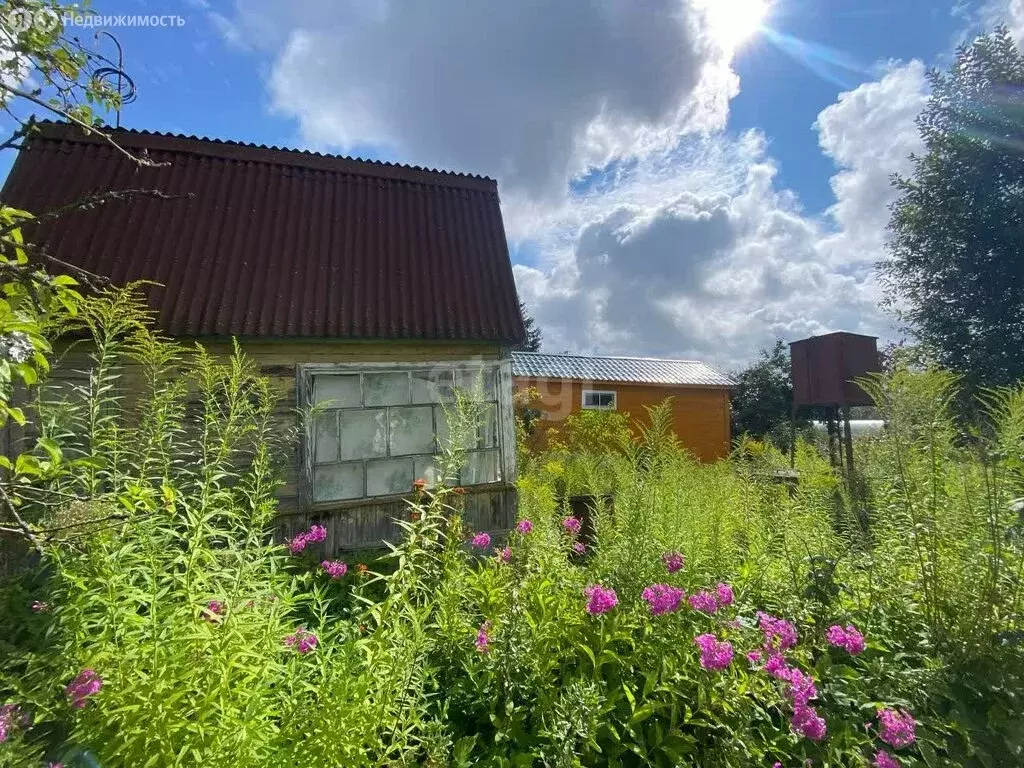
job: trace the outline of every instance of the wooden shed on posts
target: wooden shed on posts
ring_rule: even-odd
[[[27,140],[1,192],[4,203],[41,213],[108,190],[154,189],[176,198],[129,197],[70,214],[43,228],[34,238],[56,258],[119,283],[154,281],[146,296],[160,330],[176,338],[201,341],[210,351],[227,353],[235,337],[283,395],[279,418],[294,421],[295,407],[330,400],[330,406],[288,457],[288,482],[281,496],[282,532],[286,535],[317,521],[328,525],[330,549],[371,546],[396,533],[390,519],[401,514],[415,478],[429,477],[445,428],[444,404],[455,387],[482,378],[489,414],[458,481],[467,488],[466,513],[468,524],[483,530],[509,528],[514,520],[515,459],[511,401],[511,349],[525,336],[494,179],[247,144],[131,130],[110,131],[117,145],[160,164],[140,167],[103,137],[51,122]]]

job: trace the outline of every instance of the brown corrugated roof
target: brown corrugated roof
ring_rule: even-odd
[[[172,200],[137,198],[63,216],[33,237],[54,256],[119,283],[140,280],[157,281],[148,294],[161,328],[174,336],[303,337],[520,341],[524,335],[495,182],[486,178],[363,160],[201,138],[125,130],[111,131],[120,146],[167,166],[141,168],[103,140],[62,124],[45,124],[21,152],[0,194],[5,203],[39,214],[93,194],[111,189],[143,188],[192,197]]]

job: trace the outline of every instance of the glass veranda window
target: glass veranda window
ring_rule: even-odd
[[[502,481],[502,455],[497,364],[468,366],[426,366],[390,370],[383,368],[352,369],[346,366],[335,369],[319,369],[311,374],[311,403],[320,410],[310,433],[308,447],[312,465],[312,502],[348,501],[409,493],[415,479],[422,478],[431,486],[440,480],[438,456],[449,438],[448,415],[454,406],[456,388],[473,393],[481,415],[475,438],[467,448],[466,462],[449,482],[467,486]]]

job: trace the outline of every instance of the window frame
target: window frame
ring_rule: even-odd
[[[617,410],[617,393],[613,390],[582,389],[581,394],[581,409],[586,410],[593,410],[612,411]],[[611,395],[611,404],[607,406],[601,405],[587,405],[587,395]]]
[[[462,372],[494,371],[495,398],[496,408],[495,421],[496,438],[494,448],[478,449],[497,451],[499,481],[465,486],[471,489],[513,486],[516,476],[511,365],[511,358],[497,358],[475,358],[422,362],[401,362],[301,363],[296,365],[296,403],[300,412],[305,412],[314,402],[314,382],[318,375],[376,374],[394,372],[414,373],[418,371],[451,371],[455,382]],[[355,460],[364,462],[363,495],[357,498],[338,500],[315,501],[314,487],[316,419],[311,419],[300,432],[297,454],[299,475],[299,496],[302,509],[320,510],[380,504],[409,496],[413,488],[401,493],[373,496],[366,495],[368,490],[365,464],[369,459]],[[400,405],[360,406],[359,410],[417,407],[435,407],[437,403],[410,403]],[[356,410],[355,406],[344,406],[333,410]],[[422,454],[409,454],[409,458],[415,461]],[[391,456],[389,448],[383,459],[400,458]]]

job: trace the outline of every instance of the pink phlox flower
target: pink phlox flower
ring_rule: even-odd
[[[582,555],[586,553],[586,545],[581,542],[575,542],[572,547],[575,553]]]
[[[777,679],[787,680],[790,673],[790,668],[781,654],[774,651],[770,651],[766,662],[763,668],[766,673]]]
[[[45,613],[50,611],[50,607],[48,603],[41,601],[33,601],[31,608],[33,612],[38,613]]]
[[[66,695],[70,697],[72,706],[77,709],[84,708],[88,698],[101,690],[103,683],[102,677],[94,669],[88,668],[82,670],[65,688]]]
[[[0,743],[5,742],[14,728],[20,724],[26,728],[29,723],[25,717],[19,718],[21,711],[19,706],[13,703],[10,703],[0,706]]]
[[[294,647],[299,654],[304,655],[315,649],[318,644],[318,639],[316,635],[300,627],[296,632],[285,637],[283,641],[287,647]]]
[[[729,666],[733,657],[733,648],[730,642],[724,641],[718,641],[714,634],[706,633],[695,637],[694,642],[700,649],[700,665],[707,670],[722,670]]]
[[[326,560],[321,563],[321,567],[333,580],[337,580],[343,577],[347,572],[348,567],[346,562],[340,561],[334,561]]]
[[[48,763],[47,768],[65,768],[65,767],[63,763],[57,763],[52,762]]]
[[[756,665],[760,663],[762,659],[762,652],[759,650],[752,650],[746,653],[746,657],[752,665]]]
[[[898,749],[912,744],[916,738],[915,730],[916,724],[912,714],[904,710],[883,709],[878,712],[879,730],[879,738],[886,743]]]
[[[492,627],[492,621],[486,620],[479,628],[476,636],[475,645],[478,652],[485,654],[489,652],[490,637],[489,633]]]
[[[876,768],[901,768],[900,764],[894,757],[884,750],[878,750],[875,755],[872,764]]]
[[[856,655],[862,652],[865,648],[865,642],[863,634],[852,625],[848,625],[844,628],[838,625],[834,625],[829,627],[826,633],[826,639],[833,646],[842,648],[852,655]]]
[[[814,708],[806,705],[795,706],[791,722],[791,726],[794,733],[807,738],[815,742],[819,742],[824,739],[827,731],[825,720],[820,716]]]
[[[309,530],[295,535],[288,543],[291,554],[298,554],[303,552],[308,544],[321,542],[327,539],[327,530],[325,526],[314,524]]]
[[[790,622],[758,611],[756,615],[763,635],[765,639],[765,647],[771,649],[786,650],[796,645],[798,637],[795,627]]]
[[[781,761],[777,761],[773,764],[772,768],[783,768]]]
[[[579,518],[570,516],[563,519],[562,524],[565,530],[574,536],[580,532],[582,523]]]
[[[686,594],[683,589],[664,584],[654,584],[645,588],[642,593],[642,599],[648,602],[651,615],[655,616],[677,611]]]
[[[211,600],[203,610],[203,617],[206,621],[213,622],[219,621],[220,617],[225,613],[226,609],[225,603],[218,600]]]
[[[668,573],[673,574],[677,572],[683,568],[685,564],[685,560],[683,555],[676,551],[664,553],[661,558],[662,561],[665,566]]]
[[[815,683],[812,677],[808,675],[798,668],[792,668],[789,672],[786,678],[789,684],[787,692],[791,699],[794,707],[805,706],[818,695]]]
[[[606,613],[612,610],[618,603],[617,595],[614,589],[606,588],[599,584],[594,584],[589,586],[583,591],[588,600],[586,608],[587,612],[591,615],[598,615]]]
[[[533,523],[528,519],[524,519],[519,522],[517,526],[517,530],[522,534],[526,535],[532,532],[534,527]]]
[[[495,552],[497,560],[502,563],[509,563],[512,559],[512,551],[511,547],[507,546],[502,549],[495,549]]]
[[[730,585],[722,583],[719,583],[716,587],[715,593],[718,603],[722,607],[731,605],[734,601],[734,596],[733,591]]]
[[[489,549],[491,542],[491,538],[489,534],[485,532],[477,533],[471,540],[470,543],[473,548],[484,550]]]
[[[698,611],[709,614],[714,614],[718,611],[719,605],[715,596],[710,592],[706,590],[701,591],[689,596],[689,602],[692,608]]]

